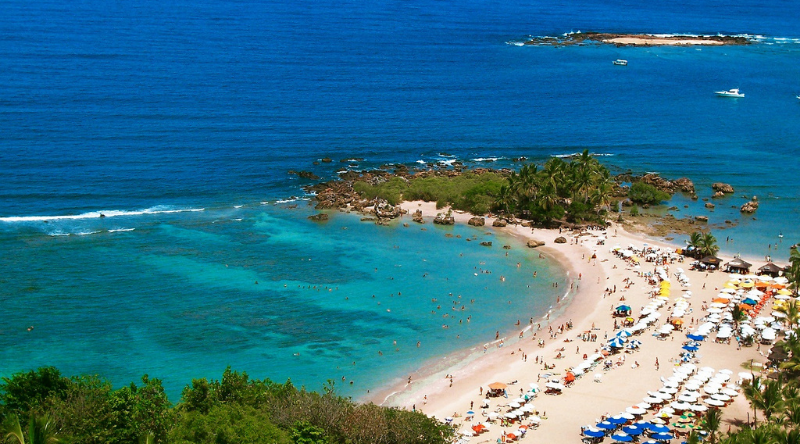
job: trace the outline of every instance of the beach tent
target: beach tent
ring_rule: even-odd
[[[727,271],[736,273],[745,274],[749,273],[750,268],[753,265],[739,258],[735,258],[726,264]]]

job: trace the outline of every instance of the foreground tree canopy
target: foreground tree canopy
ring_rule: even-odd
[[[21,443],[188,443],[285,443],[330,444],[339,443],[444,443],[452,438],[453,429],[420,413],[353,402],[335,394],[332,382],[320,394],[296,388],[289,382],[281,384],[267,380],[250,379],[247,374],[226,369],[221,380],[196,379],[184,388],[181,401],[175,405],[170,404],[159,379],[143,376],[141,383],[114,389],[110,382],[94,376],[65,377],[54,367],[45,367],[4,378],[0,384],[0,442]]]

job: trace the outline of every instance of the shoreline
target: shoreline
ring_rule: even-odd
[[[478,344],[463,349],[447,357],[459,357],[457,361],[445,368],[437,368],[425,375],[426,370],[434,368],[435,359],[419,369],[420,377],[411,383],[400,381],[375,390],[359,401],[411,410],[415,409],[442,420],[447,417],[455,418],[454,425],[466,426],[470,423],[463,420],[465,412],[482,399],[478,392],[493,382],[518,382],[518,386],[509,386],[509,391],[537,382],[545,371],[559,377],[579,362],[581,353],[590,353],[604,342],[603,337],[613,333],[609,308],[623,301],[633,307],[643,306],[650,298],[643,291],[638,279],[631,290],[622,289],[624,276],[630,278],[635,272],[633,268],[624,265],[609,252],[613,245],[645,245],[662,248],[680,247],[663,240],[625,231],[623,227],[615,223],[606,229],[606,245],[596,245],[601,230],[580,237],[574,232],[559,233],[558,229],[533,229],[520,226],[492,227],[517,239],[520,248],[526,248],[526,241],[532,239],[545,241],[545,246],[530,249],[554,259],[564,269],[568,282],[576,284],[577,288],[566,292],[559,305],[550,309],[551,319],[542,319],[542,328],[534,334],[527,325],[522,339],[516,337],[484,354]],[[659,377],[670,376],[671,357],[677,355],[685,338],[682,333],[676,333],[680,340],[665,342],[652,339],[649,331],[637,338],[644,342],[643,350],[629,357],[638,364],[608,371],[602,380],[630,386],[630,391],[614,391],[610,384],[591,384],[591,377],[585,377],[558,397],[539,395],[533,402],[542,417],[541,427],[531,433],[562,443],[573,442],[579,435],[581,426],[588,425],[600,417],[640,402],[648,390],[658,390]],[[764,354],[755,346],[734,352],[735,346],[706,341],[704,349],[710,352],[701,357],[704,365],[741,371],[740,364],[749,360],[764,362]],[[700,311],[727,279],[728,274],[718,271],[711,274],[697,271],[687,271],[695,285],[702,285],[703,289],[693,288],[695,295],[689,301],[692,322],[700,322]],[[728,426],[749,419],[749,406],[742,395],[724,410],[723,417]],[[413,211],[421,209],[426,220],[448,209],[435,210],[435,203],[403,202],[400,207]],[[592,331],[600,336],[595,344],[573,339],[578,333]],[[556,329],[571,322],[574,327],[551,339],[548,335],[550,326]],[[456,223],[466,223],[473,215],[453,211]],[[494,426],[486,437],[492,440],[501,436],[500,427]],[[660,371],[646,371],[658,357],[663,364]],[[570,240],[555,247],[553,241],[559,234]],[[542,371],[542,362],[556,366],[554,370]],[[613,287],[626,294],[608,294],[604,291]],[[491,227],[494,218],[486,217],[486,227]],[[754,270],[765,262],[754,260]],[[486,420],[479,415],[471,423]],[[688,270],[688,261],[679,265]],[[544,346],[538,346],[538,340],[545,340]],[[582,393],[583,397],[576,397],[572,392]],[[726,263],[732,257],[721,256]],[[553,358],[563,355],[563,361]]]

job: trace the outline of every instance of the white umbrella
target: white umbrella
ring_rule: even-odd
[[[703,412],[708,410],[709,409],[705,406],[698,404],[693,404],[690,406],[690,410],[694,411]]]
[[[721,407],[724,406],[724,402],[718,400],[711,398],[713,399],[705,399],[704,402],[709,405],[717,407]]]
[[[651,396],[643,397],[643,401],[646,403],[653,404],[659,404],[663,402],[663,399],[658,397]]]
[[[690,408],[690,404],[686,402],[680,401],[682,402],[672,402],[669,406],[673,408],[676,410],[686,410]]]
[[[677,393],[678,389],[674,387],[670,387],[664,386],[666,387],[662,387],[659,391],[663,393],[666,393],[670,395]]]
[[[747,372],[739,372],[738,375],[740,379],[749,380],[753,379],[753,375],[751,373]]]
[[[539,416],[533,415],[535,416],[532,416],[528,419],[533,423],[537,423],[541,422],[541,418]]]
[[[487,415],[487,417],[491,419],[495,419],[495,418],[499,417],[499,414],[496,412],[489,412]]]
[[[625,411],[630,414],[637,415],[641,415],[647,412],[646,411],[645,409],[637,406],[633,406],[632,407],[628,407]]]
[[[727,395],[719,393],[717,394],[711,395],[711,398],[714,399],[721,401],[726,402],[731,400],[731,397]]]
[[[536,390],[540,389],[539,388],[539,385],[536,383],[530,383],[529,385],[531,389]]]
[[[625,418],[623,419],[631,420],[636,418],[631,413],[627,412],[623,412],[615,416],[616,417]]]
[[[511,402],[513,403],[509,403],[508,406],[514,408],[519,408],[521,406],[520,404],[516,402]]]
[[[522,404],[526,402],[526,400],[520,397],[511,400],[511,402],[514,402]]]
[[[545,387],[556,390],[562,390],[566,387],[565,386],[559,383],[556,383],[550,382],[546,384],[545,383]]]
[[[731,397],[739,396],[737,391],[730,388],[725,388],[720,391],[720,393],[730,396]]]
[[[513,412],[509,412],[504,415],[507,418],[516,418],[517,416],[517,414],[512,411]]]
[[[718,393],[721,387],[713,385],[709,386],[704,387],[703,391],[708,394],[710,395]]]
[[[691,403],[696,401],[698,397],[699,396],[692,396],[688,394],[683,394],[678,397],[678,401],[687,402]]]

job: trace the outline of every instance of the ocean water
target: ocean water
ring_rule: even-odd
[[[536,161],[590,149],[615,171],[655,171],[672,178],[691,177],[701,197],[711,197],[711,182],[732,183],[737,193],[717,201],[713,213],[680,195],[673,198],[683,214],[707,214],[715,225],[733,219],[735,227],[715,231],[726,253],[786,260],[789,245],[800,241],[799,175],[800,83],[800,4],[786,1],[709,2],[547,1],[534,4],[421,1],[416,2],[148,1],[131,4],[90,1],[71,3],[4,1],[0,23],[0,299],[7,319],[0,325],[0,375],[51,363],[71,373],[98,372],[123,385],[146,373],[163,379],[173,400],[192,377],[218,377],[227,364],[256,376],[292,380],[316,390],[331,377],[343,393],[354,396],[401,378],[416,368],[494,339],[494,331],[511,332],[520,313],[540,319],[562,293],[551,286],[568,278],[556,265],[517,248],[501,250],[510,239],[495,239],[492,249],[463,239],[485,232],[467,227],[377,227],[340,213],[324,225],[310,223],[308,202],[276,203],[303,194],[304,180],[286,174],[289,169],[310,170],[328,179],[344,168],[375,168],[385,163],[464,159],[473,165],[504,166],[520,155]],[[516,46],[530,36],[590,30],[620,32],[748,34],[760,41],[752,46],[648,48]],[[754,217],[742,217],[736,208],[753,195],[762,203]],[[712,92],[737,87],[747,94],[745,99],[719,99]],[[476,302],[453,306],[449,293]],[[612,66],[615,58],[629,59],[628,67]],[[312,165],[328,155],[335,163]],[[365,158],[359,163],[338,161],[349,157]]]

